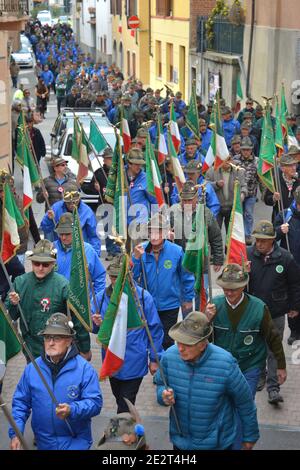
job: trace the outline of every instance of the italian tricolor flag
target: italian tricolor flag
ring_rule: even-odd
[[[177,122],[176,115],[173,102],[171,103],[170,114],[170,131],[172,138],[173,144],[176,151],[178,154],[179,148],[180,150],[181,139],[179,130]]]
[[[125,255],[123,261],[122,268],[116,281],[104,319],[100,327],[98,335],[98,340],[103,346],[107,348],[104,360],[100,372],[100,380],[103,380],[117,373],[124,363],[126,350],[127,334],[128,329],[142,328],[143,324],[137,309],[132,288],[128,279],[129,263],[129,257]]]
[[[121,133],[123,140],[124,153],[127,154],[130,148],[131,144],[131,136],[127,119],[123,118],[122,117],[121,123],[122,127],[122,131]]]
[[[218,98],[214,106],[213,115],[211,125],[213,132],[211,143],[209,148],[202,168],[202,172],[204,173],[210,168],[214,165],[215,170],[219,168],[225,160],[229,157],[229,153],[223,133],[223,131],[219,116],[220,116],[219,105],[219,100]]]
[[[74,119],[74,126],[72,142],[72,156],[77,162],[79,166],[78,170],[77,179],[77,183],[80,184],[85,178],[88,174],[89,160],[89,154],[93,152],[92,148],[83,128],[83,127],[76,116]]]
[[[38,183],[40,178],[32,156],[26,144],[24,148],[23,173],[23,207],[24,211],[29,208],[33,200],[33,193],[32,186]]]
[[[289,148],[293,145],[299,148],[299,144],[290,126],[288,126],[288,148]]]
[[[245,239],[244,223],[243,218],[243,213],[241,201],[240,188],[240,183],[236,180],[234,188],[234,200],[230,220],[227,237],[227,253],[226,264],[236,263],[242,266],[247,259],[247,255]]]
[[[2,209],[2,228],[1,257],[6,264],[10,259],[14,257],[16,252],[20,245],[20,240],[18,232],[18,228],[22,227],[24,225],[24,221],[15,201],[15,200],[7,182],[6,184],[5,182],[3,191],[4,195]]]
[[[157,125],[158,131],[158,165],[162,165],[165,161],[167,154],[168,156],[168,151],[164,134],[160,115],[158,115],[158,121]]]
[[[164,199],[163,192],[161,186],[162,181],[160,173],[157,162],[155,157],[154,152],[150,139],[149,132],[148,134],[146,144],[146,153],[145,151],[146,159],[146,170],[147,190],[149,193],[156,197],[157,202],[160,209],[164,204]]]
[[[169,153],[171,157],[173,173],[177,187],[179,193],[181,193],[183,186],[186,181],[184,173],[182,168],[176,151],[174,147],[170,132],[168,132],[168,143]]]

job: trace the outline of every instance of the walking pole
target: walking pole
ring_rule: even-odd
[[[23,448],[23,450],[30,450],[28,445],[23,435],[20,431],[15,421],[6,404],[3,399],[1,393],[0,395],[0,408],[2,409],[3,413],[9,424],[13,429],[16,435],[20,441]]]
[[[140,310],[147,335],[149,339],[151,347],[155,355],[156,362],[158,366],[161,376],[163,383],[167,390],[169,389],[164,372],[160,363],[159,357],[157,351],[155,347],[151,333],[149,329],[146,317],[138,296],[134,282],[132,276],[132,274],[129,270],[128,275],[130,285],[133,290],[136,307]],[[182,435],[182,433],[174,405],[171,405],[171,409],[173,414],[177,429],[180,435]]]
[[[14,287],[12,283],[9,275],[1,255],[0,258],[1,267],[3,271],[7,281],[9,285],[10,291],[13,292],[15,291]],[[21,318],[24,324],[27,333],[29,330],[27,322],[21,306],[20,303],[17,306],[20,313]]]
[[[23,338],[18,332],[13,323],[9,314],[4,305],[2,300],[0,298],[0,307],[2,310],[5,317],[11,328],[14,332],[22,348],[26,353],[39,376],[49,395],[52,401],[57,407],[59,404],[48,384],[42,372],[30,350],[25,342]],[[67,418],[64,418],[66,424],[73,438],[76,436]]]

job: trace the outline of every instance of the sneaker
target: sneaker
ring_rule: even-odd
[[[114,257],[114,255],[109,253],[108,253],[105,258],[106,261],[112,261]]]
[[[277,405],[279,402],[283,402],[284,400],[282,396],[280,395],[279,391],[275,390],[271,390],[268,394],[269,398],[268,397],[268,402],[271,404]]]
[[[266,372],[264,369],[261,374],[258,382],[257,385],[256,391],[259,392],[257,391],[262,391],[264,389],[266,382]]]

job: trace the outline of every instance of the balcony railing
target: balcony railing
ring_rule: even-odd
[[[29,14],[29,4],[28,0],[0,0],[0,16],[14,16],[21,17]]]
[[[207,18],[199,17],[198,21],[197,38],[197,52],[202,52],[209,50],[220,53],[236,55],[243,55],[244,27],[244,25],[236,25],[224,19],[225,18],[214,19],[213,32],[213,38],[209,41],[207,37],[205,25]]]

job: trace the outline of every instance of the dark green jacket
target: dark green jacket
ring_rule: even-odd
[[[35,358],[41,355],[43,351],[43,336],[37,336],[40,331],[44,329],[47,319],[56,312],[67,313],[67,309],[66,302],[68,297],[69,285],[65,277],[53,271],[44,278],[40,280],[35,276],[33,272],[26,273],[16,278],[14,282],[14,289],[20,296],[23,313],[29,329],[28,333],[21,318],[20,321],[20,326],[23,338]],[[78,347],[81,352],[88,352],[90,349],[90,339],[89,335],[74,315],[72,319],[76,333],[76,338],[78,342]],[[6,300],[6,305],[13,320],[17,320],[20,316],[19,309],[10,303],[8,296]]]
[[[259,299],[246,293],[243,301],[234,311],[228,304],[224,295],[218,296],[212,300],[217,308],[217,315],[214,320],[214,343],[218,346],[228,351],[237,359],[240,369],[244,372],[256,368],[263,368],[266,360],[267,350],[267,344],[274,354],[278,362],[278,368],[285,369],[285,358],[280,338],[274,327],[270,314],[265,304]]]

